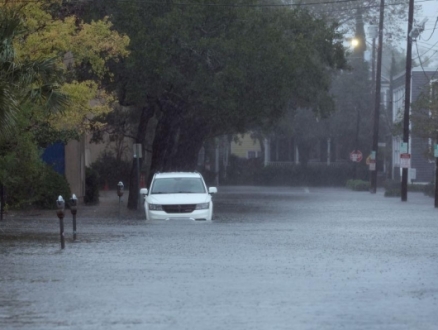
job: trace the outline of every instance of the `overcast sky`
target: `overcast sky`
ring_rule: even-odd
[[[418,53],[424,61],[426,57],[431,58],[438,58],[438,26],[436,26],[438,17],[438,0],[424,1],[420,1],[415,1],[415,4],[421,5],[422,9],[421,11],[414,12],[414,17],[415,21],[420,22],[425,18],[429,19],[428,20],[425,25],[425,29],[418,40],[413,44],[412,51],[412,56],[414,59],[418,58]],[[405,52],[406,46],[406,40],[401,45],[401,46]],[[407,21],[406,23],[406,30],[407,28]]]

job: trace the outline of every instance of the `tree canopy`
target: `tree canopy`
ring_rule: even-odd
[[[114,81],[109,83],[118,93],[120,103],[135,114],[136,143],[144,143],[148,121],[154,116],[156,122],[151,171],[194,169],[199,150],[206,139],[223,134],[244,132],[250,128],[269,125],[278,120],[287,108],[306,107],[321,115],[329,113],[334,107],[329,91],[332,71],[344,67],[345,61],[341,35],[336,32],[337,25],[322,18],[316,18],[306,10],[277,6],[266,7],[252,6],[262,3],[256,0],[239,3],[234,0],[213,1],[199,0],[186,5],[169,1],[161,3],[106,1],[94,1],[85,12],[92,12],[99,17],[110,16],[116,30],[128,35],[131,41],[129,57],[119,63],[114,63]],[[276,5],[282,2],[272,1]]]
[[[56,8],[62,2],[55,0],[29,1],[4,1],[0,2],[0,187],[6,186],[10,191],[27,190],[23,196],[31,194],[28,189],[34,180],[40,180],[44,171],[40,158],[40,148],[57,141],[65,142],[87,130],[90,117],[110,111],[109,103],[113,100],[112,96],[103,90],[101,80],[110,75],[107,66],[107,61],[115,61],[126,56],[129,39],[111,29],[111,24],[107,18],[86,23],[73,16],[58,17]],[[87,71],[88,79],[83,79],[83,71]]]

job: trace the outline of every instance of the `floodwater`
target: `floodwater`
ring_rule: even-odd
[[[0,225],[0,329],[189,329],[193,330],[218,329],[398,329],[438,329],[438,210],[433,208],[433,199],[418,193],[409,193],[408,202],[400,202],[400,198],[385,198],[382,193],[354,192],[344,189],[267,188],[257,187],[219,187],[219,192],[215,197],[215,219],[211,222],[172,221],[162,222],[146,222],[142,212],[127,212],[123,203],[119,205],[115,192],[104,192],[102,205],[91,207],[80,207],[78,213],[78,241],[72,242],[71,215],[67,212],[65,218],[66,249],[60,250],[59,223],[54,211],[9,214]]]

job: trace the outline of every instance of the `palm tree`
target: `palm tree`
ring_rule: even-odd
[[[20,111],[20,106],[27,102],[31,102],[42,107],[48,111],[60,111],[68,105],[68,97],[64,94],[60,92],[60,84],[63,78],[63,71],[57,67],[55,58],[42,59],[36,60],[29,60],[21,62],[17,60],[13,46],[13,39],[23,32],[22,25],[22,21],[19,12],[2,8],[0,15],[0,138],[6,138],[11,133],[15,123],[17,113]]]
[[[60,84],[63,78],[63,71],[57,67],[55,58],[32,60],[28,60],[21,62],[17,60],[14,49],[13,44],[14,39],[23,32],[22,20],[19,11],[8,9],[6,6],[1,8],[0,15],[0,140],[7,141],[13,133],[18,113],[25,103],[41,107],[47,111],[60,111],[68,105],[68,99],[66,95],[60,92]],[[4,170],[0,178],[0,220],[2,220],[5,201],[4,196],[4,186],[7,175]]]

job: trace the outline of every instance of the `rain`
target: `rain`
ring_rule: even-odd
[[[361,330],[436,330],[438,323],[438,218],[438,60],[438,5],[436,1],[362,0],[86,0],[0,0],[0,330],[238,329]]]
[[[0,318],[3,329],[207,329],[237,328],[242,329],[389,329],[433,329],[438,322],[437,309],[438,298],[436,232],[438,226],[435,209],[429,207],[429,198],[416,193],[409,204],[403,204],[397,199],[385,199],[379,191],[375,196],[366,192],[352,193],[343,189],[309,188],[224,187],[214,196],[215,216],[212,222],[178,221],[144,221],[144,214],[124,210],[118,218],[118,199],[115,191],[104,192],[100,206],[78,208],[78,239],[73,243],[71,215],[66,212],[66,249],[60,250],[57,216],[55,212],[39,214],[18,214],[1,223]]]

